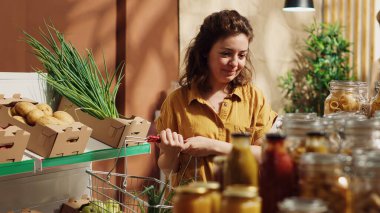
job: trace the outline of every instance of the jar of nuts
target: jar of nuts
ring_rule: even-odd
[[[352,182],[353,206],[353,212],[358,213],[380,212],[380,150],[355,150],[353,158],[353,175]]]
[[[358,82],[346,81],[338,81],[334,80],[329,82],[329,86],[330,94],[326,97],[324,105],[324,115],[342,111],[349,112],[360,112],[361,95]]]
[[[351,212],[351,205],[349,185],[349,178],[345,170],[346,166],[350,164],[350,158],[344,155],[312,153],[307,153],[301,156],[299,165],[300,187],[300,191],[301,197],[312,198],[318,198],[324,200],[327,204],[330,210],[335,213],[346,213]]]

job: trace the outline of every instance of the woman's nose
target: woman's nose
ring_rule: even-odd
[[[238,60],[236,56],[235,56],[231,58],[229,62],[229,65],[233,67],[236,67],[238,64]]]

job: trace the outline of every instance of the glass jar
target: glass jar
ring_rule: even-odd
[[[369,98],[369,92],[368,83],[366,82],[358,82],[360,81],[356,82],[359,89],[359,96],[360,114],[362,114],[368,117],[370,117],[371,110],[370,112],[370,106],[371,106]]]
[[[353,200],[356,202],[353,202],[353,212],[357,213],[380,212],[380,150],[363,150],[365,151],[356,152],[353,157],[353,173],[352,188]]]
[[[350,120],[346,122],[344,129],[344,139],[342,143],[341,152],[347,154],[351,155],[354,149],[365,149],[369,148],[380,149],[380,119],[369,119],[367,120]]]
[[[329,153],[329,144],[326,138],[325,133],[318,131],[307,132],[306,145],[305,143],[306,152],[325,153]]]
[[[348,213],[351,209],[351,205],[349,185],[349,178],[345,171],[346,166],[349,165],[350,159],[349,157],[344,155],[312,153],[307,153],[302,156],[300,160],[299,170],[300,178],[300,191],[302,197],[311,198],[318,198],[324,200],[332,212],[341,213]]]
[[[380,91],[379,90],[380,86],[380,82],[376,82],[375,87],[375,93],[374,97],[372,97],[370,102],[371,104],[371,116],[373,117],[376,111],[380,110],[380,93],[379,95]]]
[[[254,186],[258,186],[258,165],[255,158],[252,153],[250,147],[251,139],[251,135],[247,133],[234,133],[230,136],[232,136],[232,144],[233,146],[231,151],[227,157],[227,160],[225,164],[226,167],[224,171],[224,188],[229,185],[237,184],[241,184]]]
[[[297,190],[297,184],[295,167],[292,159],[288,153],[284,144],[285,140],[285,136],[277,133],[266,134],[266,139],[264,143],[263,154],[263,158],[260,171],[260,186],[259,188],[260,196],[262,199],[262,213],[268,213],[277,212],[279,208],[275,204],[287,197],[294,196]]]
[[[288,151],[295,163],[299,161],[300,156],[306,152],[306,146],[307,132],[324,131],[324,126],[322,120],[318,118],[313,119],[295,120],[288,119],[284,120],[283,127],[283,131],[286,136],[286,146]]]
[[[225,163],[227,159],[227,156],[225,155],[218,155],[220,156],[215,156],[213,159],[213,181],[218,182],[220,185],[220,191],[223,191],[223,187],[224,185],[223,181],[224,177],[224,173]]]
[[[330,90],[330,94],[326,97],[324,105],[324,115],[342,111],[349,112],[360,112],[360,92],[358,84],[356,82],[348,81],[338,81],[334,80],[329,83]]]
[[[293,197],[291,198],[286,198],[285,200],[278,204],[279,209],[281,213],[327,213],[328,211],[327,205],[322,200],[318,199],[308,198],[297,197]]]
[[[221,201],[220,184],[217,182],[210,181],[208,182],[193,182],[188,186],[195,187],[203,187],[207,189],[208,190],[205,196],[207,196],[210,198],[211,202],[212,213],[219,213],[220,211]]]
[[[173,198],[173,212],[176,213],[197,213],[199,212],[212,213],[212,201],[209,196],[206,195],[208,191],[205,187],[201,187],[185,185],[186,186],[180,186],[175,189],[175,194]]]
[[[223,194],[221,209],[221,213],[261,213],[261,199],[258,195],[256,187],[243,185],[232,185],[227,187]]]
[[[345,124],[347,121],[358,120],[367,120],[367,116],[360,114],[349,112],[337,112],[339,113],[334,113],[327,115],[323,117],[323,122],[326,135],[329,141],[330,147],[330,151],[333,153],[339,153],[341,149],[344,137],[344,130]]]

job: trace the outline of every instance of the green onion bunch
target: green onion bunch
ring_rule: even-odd
[[[71,43],[66,41],[63,34],[52,25],[46,24],[47,33],[40,28],[40,34],[46,46],[25,31],[23,32],[25,36],[25,42],[32,47],[34,53],[43,66],[47,74],[42,70],[36,70],[49,85],[58,92],[61,96],[65,97],[84,111],[99,119],[110,118],[118,118],[119,114],[117,110],[115,102],[117,93],[123,77],[122,74],[123,65],[121,63],[111,75],[109,73],[103,56],[104,70],[106,74],[105,79],[102,75],[95,61],[93,54],[90,50],[86,50],[87,57],[82,57]],[[115,85],[111,92],[111,85],[117,77]]]

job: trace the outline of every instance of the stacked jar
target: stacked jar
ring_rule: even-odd
[[[364,150],[366,151],[356,152],[353,157],[353,167],[352,190],[354,203],[353,204],[353,212],[358,213],[380,212],[380,151],[372,151]]]
[[[367,82],[339,81],[334,80],[329,83],[329,87],[330,93],[326,98],[324,105],[324,113],[325,115],[329,114],[343,111],[348,112],[355,112],[364,114],[368,114],[369,110],[367,109],[369,105],[368,102],[368,95]]]
[[[291,197],[293,198],[288,198],[283,201],[277,205],[279,206],[280,213],[325,213],[329,212],[327,206],[323,201],[319,199],[309,198],[295,197]]]
[[[231,185],[226,188],[223,193],[223,196],[221,208],[221,213],[232,213],[230,212],[239,213],[261,213],[261,199],[258,194],[257,188],[253,186],[239,185]]]
[[[307,132],[323,132],[324,128],[322,120],[316,117],[305,118],[301,119],[289,119],[291,118],[286,119],[286,115],[285,115],[282,128],[283,129],[283,133],[287,136],[286,141],[286,146],[293,160],[297,163],[302,154],[306,153],[306,148]]]
[[[342,153],[351,155],[355,149],[370,149],[374,148],[376,149],[380,148],[379,139],[380,141],[380,120],[376,119],[370,119],[366,120],[350,120],[345,123],[344,132],[344,139],[342,143],[341,152]]]
[[[351,205],[349,185],[349,177],[346,173],[345,168],[350,163],[350,159],[348,156],[332,154],[308,153],[301,156],[299,168],[301,196],[308,198],[318,198],[326,202],[329,209],[336,213],[347,213],[351,212]]]

